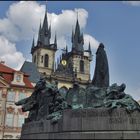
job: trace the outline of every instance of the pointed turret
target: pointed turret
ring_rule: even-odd
[[[74,36],[72,31],[72,52],[75,53],[79,54],[83,54],[84,52],[83,44],[84,44],[83,34],[80,33],[80,27],[79,22],[77,17],[76,28],[75,26],[75,31]]]
[[[83,45],[84,43],[84,41],[83,32],[80,37],[80,41],[81,41]]]
[[[31,55],[33,52],[35,47],[34,38],[33,36],[33,38],[31,50]]]
[[[91,46],[89,41],[89,45],[88,50],[91,54]]]
[[[50,23],[49,30],[49,34],[50,36],[49,37],[51,38],[51,25]]]
[[[72,34],[71,41],[73,44],[74,38],[74,33],[72,28]]]
[[[33,49],[35,46],[34,42],[34,38],[33,36],[32,47]]]
[[[41,23],[40,23],[38,35],[38,43],[41,43]]]
[[[89,61],[93,61],[92,60],[93,55],[92,54],[90,42],[89,43],[88,50],[87,51],[89,54]]]
[[[57,47],[57,40],[56,31],[55,34],[54,43]]]
[[[55,33],[54,44],[54,48],[57,49],[57,36],[55,31]]]
[[[46,32],[47,34],[48,28],[48,23],[47,12],[47,8],[46,8],[44,20],[42,28],[45,34]]]
[[[80,28],[78,19],[77,19],[75,31],[75,36],[74,34],[75,39],[77,39],[77,40],[74,41],[78,41],[76,42],[80,41],[78,39],[79,39],[80,35]]]
[[[47,5],[46,3],[46,8],[45,15],[42,27],[42,32],[41,30],[42,34],[43,42],[42,41],[43,45],[47,46],[50,45],[51,31],[51,25],[48,29],[48,23],[47,10]]]
[[[66,44],[66,53],[68,53],[68,48]]]

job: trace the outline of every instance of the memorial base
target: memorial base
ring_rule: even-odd
[[[140,112],[136,111],[132,112],[134,113],[129,113],[127,112],[123,109],[114,109],[112,112],[107,109],[79,109],[75,110],[65,110],[61,119],[55,124],[51,124],[51,120],[45,120],[27,123],[24,124],[22,128],[21,139],[140,139]]]

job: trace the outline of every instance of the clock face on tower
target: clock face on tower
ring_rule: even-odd
[[[63,66],[66,66],[67,63],[66,60],[62,60],[61,63]]]

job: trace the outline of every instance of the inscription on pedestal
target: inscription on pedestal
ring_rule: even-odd
[[[92,118],[96,117],[100,118],[101,116],[102,120],[104,117],[108,122],[110,124],[120,124],[124,123],[135,124],[140,124],[140,119],[134,117],[137,115],[135,113],[133,117],[130,116],[132,115],[128,115],[125,111],[121,112],[121,111],[119,112],[115,111],[117,112],[109,113],[107,110],[103,111],[87,110],[73,110],[70,115],[70,118]]]
[[[98,110],[100,111],[90,110],[73,110],[71,114],[71,117],[106,117],[113,116],[111,117],[115,116],[119,117],[128,116],[128,114],[127,113],[123,111],[124,112],[116,112],[110,113],[109,111],[105,110],[102,111]]]

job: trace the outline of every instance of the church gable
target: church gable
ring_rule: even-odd
[[[89,47],[86,51],[84,48],[84,34],[82,33],[78,19],[77,15],[77,20],[75,26],[75,30],[72,29],[71,44],[72,42],[71,49],[72,50],[68,50],[68,48],[66,44],[66,48],[62,49],[63,51],[60,57],[61,58],[57,58],[57,62],[54,60],[56,60],[57,42],[57,38],[56,33],[55,31],[54,43],[52,44],[50,43],[51,35],[51,26],[48,25],[47,9],[46,8],[43,24],[40,23],[37,42],[35,43],[33,38],[33,40],[31,50],[32,57],[32,61],[36,66],[39,73],[48,76],[53,77],[53,78],[58,80],[67,81],[71,83],[75,79],[79,81],[87,84],[90,80],[90,63],[92,60],[92,53],[90,44],[89,42]]]

